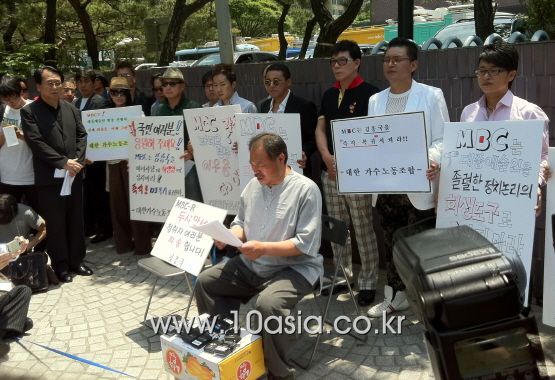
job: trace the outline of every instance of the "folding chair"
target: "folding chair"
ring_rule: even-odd
[[[186,281],[189,289],[191,293],[191,299],[193,296],[193,289],[191,285],[190,281],[185,271],[170,264],[156,257],[149,257],[138,260],[138,266],[156,275],[157,277],[153,285],[147,305],[144,316],[143,322],[146,326],[146,320],[151,302],[157,283],[160,278],[168,278],[177,276],[183,274],[185,275]],[[189,306],[190,308],[190,301]]]
[[[331,302],[334,295],[333,288],[337,285],[345,283],[347,285],[352,302],[356,311],[356,316],[360,315],[360,311],[343,264],[343,259],[342,255],[337,255],[334,267],[334,273],[330,284],[322,284],[322,287],[317,286],[313,293],[315,303],[322,313],[322,318],[324,323],[333,324],[327,318]],[[322,237],[324,240],[344,246],[346,243],[350,233],[348,225],[342,221],[326,215],[322,215]],[[318,332],[316,340],[314,344],[310,358],[307,364],[302,364],[294,360],[297,365],[304,369],[308,369],[313,361],[322,333]],[[329,288],[329,295],[327,296],[326,305],[323,313],[316,299],[316,296],[320,295],[320,290]],[[339,269],[343,272],[344,280],[338,282],[337,279]],[[367,335],[363,338],[356,335],[349,334],[355,338],[363,341],[367,341]]]

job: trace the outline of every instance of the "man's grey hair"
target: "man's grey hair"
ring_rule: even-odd
[[[287,162],[288,156],[287,147],[283,139],[279,135],[272,133],[262,133],[253,137],[249,142],[249,150],[251,150],[261,145],[262,145],[269,158],[273,160],[277,159],[282,152],[285,157],[285,162]]]

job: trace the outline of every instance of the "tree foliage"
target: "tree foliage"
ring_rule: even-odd
[[[229,4],[231,17],[234,24],[240,32],[243,37],[259,37],[268,35],[277,32],[276,28],[281,12],[281,7],[273,0],[231,0]]]
[[[188,17],[199,10],[207,4],[209,0],[196,0],[189,4],[186,3],[186,0],[175,0],[175,4],[168,28],[168,32],[165,37],[164,41],[162,45],[158,64],[162,66],[168,65],[173,59],[179,40],[183,26]]]
[[[334,20],[330,12],[325,5],[326,0],[311,0],[311,6],[317,21],[320,27],[320,33],[317,41],[317,45],[314,54],[315,57],[325,57],[330,56],[332,47],[341,33],[351,25],[362,7],[363,0],[351,0],[344,12],[341,16]]]
[[[551,39],[555,39],[555,2],[552,0],[529,0],[528,7],[528,18],[529,24],[532,30],[542,30],[546,31]]]

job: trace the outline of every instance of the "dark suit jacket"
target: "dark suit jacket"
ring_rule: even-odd
[[[140,105],[142,108],[143,112],[145,116],[150,116],[151,106],[154,102],[154,100],[152,97],[148,97],[143,93],[137,89],[135,93],[135,96],[133,100],[133,105]]]
[[[53,177],[55,169],[63,169],[68,159],[77,159],[79,163],[84,164],[87,141],[87,134],[81,122],[80,111],[71,104],[63,100],[59,102],[59,107],[55,109],[39,98],[21,109],[21,123],[27,143],[32,151],[35,177],[35,185],[40,186],[61,184],[64,180]]]
[[[317,122],[317,113],[316,106],[311,102],[297,96],[292,93],[290,93],[284,112],[285,113],[299,113],[300,115],[301,133],[302,147],[308,159],[316,151],[315,134],[315,130]],[[270,108],[271,98],[263,99],[259,104],[259,109],[261,113],[268,113]]]
[[[108,103],[102,96],[94,94],[94,95],[89,98],[88,99],[83,109],[82,108],[83,111],[90,110],[94,110],[99,109],[106,108]],[[77,109],[80,109],[81,103],[83,98],[79,97],[74,100],[74,104]]]

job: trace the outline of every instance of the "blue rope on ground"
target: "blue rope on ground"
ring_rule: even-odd
[[[113,369],[104,365],[95,362],[87,359],[82,358],[78,356],[56,349],[28,340],[24,340],[20,338],[16,339],[21,342],[30,343],[60,355],[82,363],[97,367],[102,369],[133,378],[138,378],[131,375],[121,371]]]

